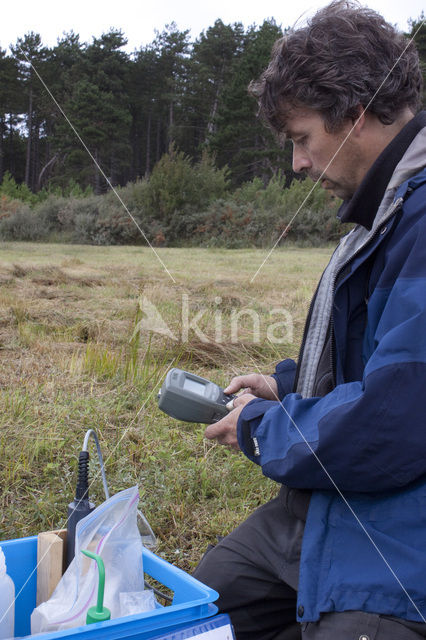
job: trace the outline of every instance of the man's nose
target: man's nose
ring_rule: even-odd
[[[293,157],[292,164],[294,172],[298,173],[309,170],[311,168],[312,164],[310,160],[308,155],[302,150],[295,145],[294,144],[293,151]]]

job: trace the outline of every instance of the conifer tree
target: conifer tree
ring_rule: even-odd
[[[291,169],[288,152],[281,149],[272,135],[257,118],[255,101],[248,96],[247,89],[250,81],[258,77],[268,63],[273,44],[282,35],[282,31],[273,20],[267,20],[258,28],[254,26],[250,27],[245,37],[243,52],[238,58],[223,93],[223,99],[218,111],[215,134],[211,136],[210,147],[216,155],[219,166],[229,165],[234,186],[258,176],[266,183],[271,176],[283,170],[289,173],[290,178]]]
[[[41,76],[44,72],[44,65],[49,53],[47,48],[43,46],[40,35],[31,31],[22,38],[18,38],[16,45],[11,46],[11,50],[18,63],[18,76],[26,102],[26,114],[25,121],[27,132],[25,168],[25,183],[32,190],[36,190],[37,177],[40,161],[39,142],[43,127],[43,121],[40,107],[43,88],[36,74],[35,68]]]

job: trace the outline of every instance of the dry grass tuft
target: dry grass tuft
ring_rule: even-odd
[[[47,286],[70,284],[74,284],[81,287],[90,287],[101,286],[105,283],[101,278],[97,277],[77,276],[72,275],[65,272],[61,268],[54,266],[49,266],[38,269],[32,276],[31,279],[36,284]]]
[[[273,346],[263,344],[257,344],[249,341],[239,342],[224,342],[220,343],[212,341],[208,342],[204,342],[200,340],[192,340],[185,343],[180,343],[179,346],[181,355],[180,358],[181,363],[197,365],[207,369],[211,368],[218,369],[229,369],[235,366],[242,361],[250,363],[252,361],[263,366],[267,363],[273,361],[276,355],[276,351]]]
[[[69,278],[63,271],[63,270],[56,266],[48,266],[38,269],[30,274],[32,282],[36,284],[48,286],[64,284],[69,282]]]
[[[14,264],[12,270],[12,275],[17,278],[21,278],[25,277],[28,273],[28,269],[23,267],[23,266],[18,264]]]

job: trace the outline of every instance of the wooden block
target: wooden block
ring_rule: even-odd
[[[43,602],[49,599],[63,574],[66,548],[66,530],[55,530],[57,531],[43,532],[38,535],[37,554],[37,587],[36,602],[37,606]]]

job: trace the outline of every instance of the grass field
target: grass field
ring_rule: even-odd
[[[95,427],[100,439],[111,494],[138,483],[142,508],[158,538],[160,554],[185,569],[191,569],[208,543],[233,529],[252,509],[277,493],[277,487],[243,456],[203,439],[203,426],[178,422],[159,412],[154,398],[167,370],[179,364],[224,386],[234,374],[253,371],[271,372],[277,360],[296,356],[311,295],[332,250],[283,248],[274,252],[254,280],[250,281],[268,254],[260,250],[161,249],[156,256],[149,248],[2,243],[0,253],[0,541],[64,526],[67,507],[75,492],[76,462],[87,429]],[[97,463],[93,454],[91,498],[98,504],[104,499]],[[151,330],[162,325],[163,333]]]

